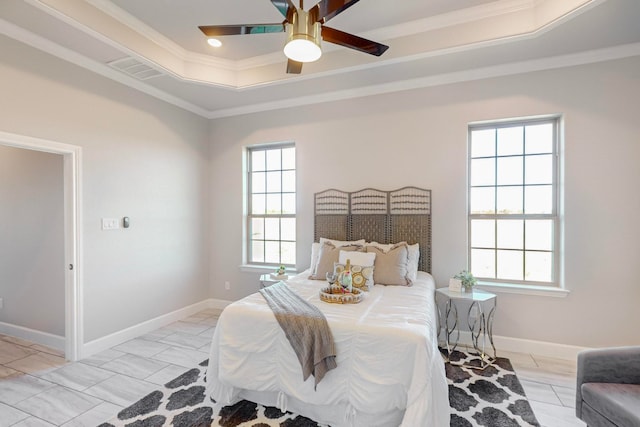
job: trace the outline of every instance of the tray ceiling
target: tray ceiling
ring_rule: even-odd
[[[269,0],[87,0],[3,0],[0,4],[0,32],[13,38],[206,117],[213,118],[453,82],[598,61],[640,54],[640,2],[633,0],[408,0],[391,4],[386,0],[362,0],[330,21],[332,27],[390,45],[389,50],[379,58],[327,43],[322,43],[323,55],[319,61],[305,65],[301,75],[285,74],[286,58],[282,52],[284,33],[220,37],[224,45],[218,49],[209,46],[197,25],[215,25],[280,22],[283,18]]]

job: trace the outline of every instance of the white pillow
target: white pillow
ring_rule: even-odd
[[[341,250],[339,254],[339,263],[344,265],[349,258],[351,265],[358,265],[364,267],[374,266],[375,258],[376,254],[372,252],[363,252],[343,251]]]
[[[417,280],[417,275],[420,255],[419,244],[408,245],[408,277],[413,281]]]
[[[317,242],[313,242],[312,245],[311,250],[310,271],[311,274],[314,274],[315,269],[317,266],[319,254],[321,246],[321,244]]]

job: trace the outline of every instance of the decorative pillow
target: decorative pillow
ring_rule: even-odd
[[[332,243],[336,247],[352,245],[356,244],[357,245],[364,245],[365,243],[365,239],[363,239],[352,241],[343,241],[325,238],[320,238],[319,241],[320,245],[324,244],[326,242]]]
[[[408,267],[409,279],[413,281],[416,280],[419,263],[420,253],[419,244],[415,243],[417,244],[408,245]],[[398,244],[402,244],[407,242],[400,242],[396,244],[383,244],[376,242],[371,242],[366,244],[366,246],[373,246],[377,247],[386,253],[394,246]]]
[[[417,275],[419,263],[420,253],[419,244],[414,244],[412,245],[408,245],[408,269],[409,277],[411,281],[415,281],[417,279]]]
[[[372,252],[369,253],[365,252],[360,252],[346,251],[340,250],[338,262],[345,265],[348,258],[352,264],[364,266],[373,266],[374,264],[376,254]]]
[[[339,247],[347,245],[365,245],[365,240],[363,239],[355,241],[342,241],[324,238],[320,238],[320,241],[312,243],[311,259],[310,264],[310,271],[311,275],[315,275],[317,267],[319,256],[320,249],[325,242],[332,243],[334,246]]]
[[[312,245],[311,250],[310,271],[312,275],[317,265],[318,259],[319,254],[321,245],[317,242],[313,242]]]
[[[386,285],[411,286],[412,282],[410,277],[408,268],[409,264],[409,254],[408,245],[404,242],[392,246],[387,252],[376,246],[370,245],[366,247],[366,251],[375,253],[376,255],[374,266],[375,268],[375,283]]]
[[[372,242],[368,242],[364,245],[367,246],[375,246],[384,252],[388,252],[395,244],[384,244],[374,241]],[[398,242],[401,243],[407,243],[405,242]]]
[[[368,291],[373,288],[374,284],[374,265],[366,266],[354,265],[353,262],[350,266],[350,268],[352,279],[352,285],[353,287],[363,291]],[[345,268],[345,263],[336,262],[334,265],[334,270],[336,274],[341,273]]]
[[[363,251],[364,247],[361,245],[350,245],[337,247],[331,243],[327,242],[321,246],[315,271],[309,276],[309,279],[316,280],[326,280],[326,273],[333,271],[334,263],[338,261],[339,257],[340,251]]]

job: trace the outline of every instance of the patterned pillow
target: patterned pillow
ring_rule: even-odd
[[[352,285],[353,287],[363,291],[368,291],[373,288],[374,284],[374,266],[361,266],[352,264],[350,268],[352,277]],[[345,265],[337,262],[334,265],[334,271],[338,274],[345,270]]]

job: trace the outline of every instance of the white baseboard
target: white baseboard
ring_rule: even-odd
[[[234,301],[211,298],[141,323],[84,344],[79,358],[84,358],[100,352],[189,316],[208,308],[221,310]],[[505,351],[532,354],[547,357],[569,360],[575,360],[578,352],[587,348],[583,347],[502,336],[494,336],[494,342],[499,357],[501,351]],[[2,323],[0,323],[0,332],[8,334],[40,343],[56,349],[64,350],[64,337],[57,336]],[[461,331],[459,343],[463,345],[471,346],[471,334],[467,331]],[[12,327],[17,329],[8,331],[5,327]],[[490,345],[487,338],[486,347],[489,351]]]
[[[587,349],[587,347],[574,346],[570,345],[539,341],[517,338],[501,336],[493,336],[498,357],[501,351],[513,352],[531,354],[546,357],[575,361],[578,353],[583,350]],[[459,344],[471,346],[471,335],[469,331],[461,331],[460,334]],[[491,346],[487,337],[485,349],[491,353]]]
[[[207,308],[223,308],[231,302],[221,300],[207,299],[189,306],[185,307],[138,324],[97,339],[83,344],[81,353],[79,359],[85,358],[123,343],[144,334],[149,333],[157,329],[192,315]]]
[[[0,322],[0,333],[11,336],[23,339],[55,349],[64,352],[65,350],[65,337],[20,326],[8,323]]]
[[[223,309],[230,304],[234,302],[234,301],[225,300],[217,299],[209,299],[209,308],[219,309],[221,310]]]

